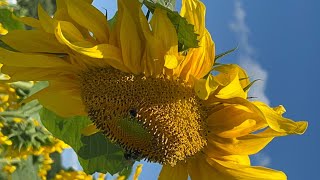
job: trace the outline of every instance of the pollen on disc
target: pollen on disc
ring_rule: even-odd
[[[103,133],[109,138],[121,146],[127,151],[140,154],[142,158],[145,158],[150,161],[173,165],[182,160],[199,152],[206,144],[207,129],[205,120],[206,118],[206,112],[202,106],[201,101],[196,95],[192,87],[180,80],[173,80],[164,76],[156,77],[148,77],[131,75],[112,68],[99,68],[86,71],[80,74],[82,98],[85,104],[90,118]]]

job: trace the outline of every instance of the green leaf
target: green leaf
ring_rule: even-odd
[[[78,158],[83,169],[86,173],[91,174],[97,171],[104,173],[108,173],[113,174],[119,172],[126,168],[129,164],[124,158],[122,149],[113,144],[109,141],[100,133],[85,137],[81,134],[82,129],[88,126],[91,122],[88,117],[81,116],[77,116],[68,118],[63,118],[50,111],[44,108],[40,112],[41,120],[44,126],[56,137],[62,140],[73,148],[78,155]]]
[[[102,166],[107,167],[109,173],[113,174],[119,172],[119,170],[123,170],[124,168],[128,163],[124,158],[123,152],[121,148],[111,143],[103,134],[99,132],[90,136],[84,136],[80,139],[84,145],[79,149],[78,153],[79,157],[86,160],[90,159],[94,160],[94,163],[91,162],[89,167],[89,171],[91,172],[97,171],[102,172],[106,170]],[[118,161],[122,163],[115,162]]]
[[[3,27],[9,31],[19,29],[24,29],[24,24],[22,24],[22,23],[18,21],[13,19],[12,16],[12,12],[8,9],[0,9],[0,22],[2,23]]]
[[[247,91],[248,91],[251,86],[256,82],[262,79],[257,79],[253,81],[243,89],[245,93]]]
[[[221,58],[233,52],[238,49],[238,46],[234,48],[222,53],[215,56],[215,62]],[[215,63],[216,66],[218,63]]]
[[[156,2],[160,4],[165,7],[166,7],[171,10],[174,11],[175,9],[176,4],[176,0],[159,0]]]
[[[198,42],[199,44],[198,38],[198,34],[196,34],[194,29],[194,25],[188,23],[186,19],[183,17],[177,12],[165,7],[159,3],[155,3],[148,1],[144,0],[143,3],[149,10],[153,13],[156,8],[160,8],[165,10],[167,13],[168,17],[175,28],[177,33],[178,39],[179,52],[181,52],[189,49],[190,48],[195,48],[199,47]],[[161,1],[165,1],[167,0],[163,0]],[[174,2],[175,4],[175,1],[171,1]]]

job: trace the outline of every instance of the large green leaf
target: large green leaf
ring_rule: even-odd
[[[47,109],[43,108],[40,112],[41,120],[45,127],[56,137],[62,140],[73,148],[78,155],[79,160],[85,172],[91,174],[97,171],[104,173],[114,174],[121,171],[129,166],[132,166],[132,163],[127,161],[124,157],[122,149],[112,143],[104,137],[101,133],[97,133],[93,135],[85,137],[81,133],[82,129],[91,124],[91,122],[88,117],[78,116],[68,118],[64,118],[60,117]]]
[[[160,8],[166,10],[168,17],[172,23],[175,27],[178,37],[179,52],[184,51],[190,48],[195,48],[199,47],[198,44],[199,42],[197,38],[198,38],[198,34],[196,34],[194,29],[194,25],[188,23],[186,19],[179,14],[179,13],[168,8],[157,2],[158,3],[149,2],[151,1],[144,0],[143,3],[149,10],[153,13],[156,8]],[[175,1],[170,2],[175,4]],[[163,2],[166,0],[162,0]]]
[[[84,145],[79,149],[78,153],[79,157],[80,157],[85,160],[91,160],[88,162],[89,172],[100,171],[98,172],[103,172],[107,169],[109,173],[113,174],[122,171],[130,162],[124,159],[124,157],[123,150],[119,147],[113,144],[107,139],[105,137],[102,133],[97,133],[90,136],[84,136],[80,139]]]

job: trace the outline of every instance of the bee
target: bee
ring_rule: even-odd
[[[124,158],[129,161],[139,161],[143,158],[141,153],[138,151],[125,151],[124,154]]]
[[[129,113],[130,117],[135,118],[138,116],[138,113],[136,108],[131,108],[129,111]]]

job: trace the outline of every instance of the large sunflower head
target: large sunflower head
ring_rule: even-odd
[[[286,177],[281,173],[266,169],[250,167],[248,155],[256,153],[276,136],[304,133],[306,122],[296,123],[282,117],[279,108],[271,109],[263,103],[247,101],[247,93],[251,84],[244,70],[235,64],[214,66],[215,53],[214,44],[205,26],[205,6],[198,0],[183,0],[180,15],[193,25],[198,38],[198,46],[184,51],[179,51],[179,34],[166,9],[156,5],[150,21],[141,9],[142,5],[138,0],[118,0],[118,12],[111,21],[107,21],[106,16],[93,7],[90,0],[57,0],[57,10],[52,18],[39,5],[38,12],[39,20],[25,17],[18,19],[35,29],[26,31],[22,30],[11,31],[0,39],[16,51],[0,49],[0,62],[4,64],[2,72],[10,75],[10,81],[26,80],[49,81],[49,86],[28,99],[37,99],[47,108],[62,116],[88,115],[96,127],[103,132],[106,136],[125,149],[126,153],[165,165],[159,178],[177,177],[182,180],[188,177],[204,179],[208,177],[276,177],[281,178]],[[253,168],[253,173],[246,174],[242,173],[247,168]],[[217,72],[215,76],[209,73],[213,70]],[[267,129],[259,133],[255,133],[263,128]],[[263,174],[267,172],[272,175]]]

